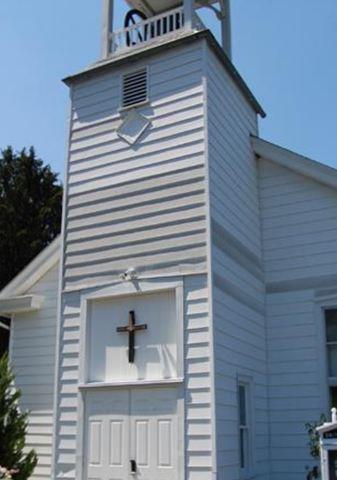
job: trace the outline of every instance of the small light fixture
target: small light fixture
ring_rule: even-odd
[[[135,268],[131,267],[124,272],[120,274],[120,276],[121,280],[126,281],[132,281],[136,279],[137,277],[138,276],[136,271]]]

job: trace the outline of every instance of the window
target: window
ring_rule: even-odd
[[[239,443],[240,465],[242,477],[246,478],[250,475],[250,471],[252,466],[252,448],[251,441],[252,437],[251,433],[250,402],[250,385],[246,382],[239,381],[238,386],[239,433]]]
[[[0,357],[4,354],[8,352],[9,346],[10,326],[10,319],[4,317],[0,317]]]
[[[331,406],[337,407],[337,308],[327,309],[325,311],[326,340],[327,350],[327,360],[328,372],[329,384],[330,402]]]
[[[128,107],[139,104],[145,102],[148,98],[148,77],[146,68],[143,68],[136,71],[123,75],[122,96],[122,107]]]
[[[331,408],[333,407],[337,408],[337,387],[335,386],[331,386],[330,389],[330,404]]]

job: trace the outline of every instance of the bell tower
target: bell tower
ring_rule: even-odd
[[[168,25],[166,33],[180,30],[191,31],[195,31],[203,27],[201,22],[197,15],[197,10],[203,7],[210,9],[214,12],[215,18],[221,23],[221,36],[222,48],[231,59],[231,32],[230,9],[230,0],[167,0],[160,2],[156,0],[126,0],[135,16],[139,16],[141,21],[137,22],[130,16],[130,23],[126,22],[124,26],[128,31],[113,32],[114,8],[115,0],[103,0],[102,54],[102,58],[105,59],[118,52],[124,43],[121,39],[121,34],[129,37],[129,44],[132,33],[136,33],[138,37],[138,43],[155,39],[163,35],[165,30],[165,15],[176,10],[176,17],[175,24]]]
[[[262,285],[260,267],[261,247],[255,161],[250,139],[257,134],[257,115],[265,114],[231,62],[231,44],[229,0],[127,0],[129,11],[121,28],[117,24],[114,0],[103,0],[102,59],[83,70],[64,79],[71,91],[71,114],[64,208],[61,293],[58,341],[53,480],[142,480],[234,480],[245,477],[266,478],[267,448],[254,451],[251,441],[239,426],[239,378],[257,379],[251,402],[259,402],[256,418],[260,445],[266,445],[266,378],[261,366],[265,348]],[[222,36],[219,43],[203,23],[200,14],[202,8],[209,8],[221,25]]]

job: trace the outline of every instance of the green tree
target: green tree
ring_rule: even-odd
[[[326,422],[326,416],[322,413],[319,422],[306,423],[305,426],[309,437],[308,446],[310,450],[310,454],[313,459],[319,463],[320,455],[319,435],[316,428]],[[307,468],[307,480],[312,480],[320,478],[320,470],[319,465],[315,465],[311,469]]]
[[[18,153],[14,152],[12,148],[8,147],[0,153],[0,290],[18,273],[45,247],[57,236],[60,230],[62,205],[62,187],[58,181],[58,175],[53,172],[49,165],[45,165],[36,155],[33,146],[28,151],[24,149]]]
[[[12,472],[11,477],[16,480],[27,480],[32,474],[37,462],[36,454],[33,450],[24,454],[26,430],[27,432],[28,418],[27,413],[20,412],[19,407],[19,400],[21,396],[21,392],[13,386],[14,382],[14,376],[9,365],[8,356],[6,355],[0,358],[0,467],[4,468],[8,471]]]

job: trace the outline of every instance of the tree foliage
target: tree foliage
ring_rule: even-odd
[[[304,424],[306,429],[309,437],[308,446],[310,450],[310,454],[313,459],[319,460],[320,455],[319,435],[317,431],[317,427],[321,426],[326,420],[326,416],[322,413],[319,422],[308,423]],[[318,465],[316,465],[310,470],[308,470],[307,476],[307,480],[311,480],[316,479],[320,477],[320,470]]]
[[[23,149],[19,154],[9,147],[1,152],[0,161],[0,290],[46,246],[57,236],[60,230],[62,205],[62,186],[58,183],[57,175],[51,169],[49,165],[45,165],[36,155],[33,146],[29,150]]]
[[[36,454],[32,449],[29,453],[24,453],[26,432],[28,423],[27,413],[20,412],[19,407],[19,400],[21,396],[21,391],[13,387],[14,381],[14,376],[9,365],[8,356],[6,355],[0,358],[0,472],[3,473],[3,478],[6,478],[6,471],[11,473],[8,478],[13,478],[13,480],[27,480],[32,474],[37,462],[37,458]]]

